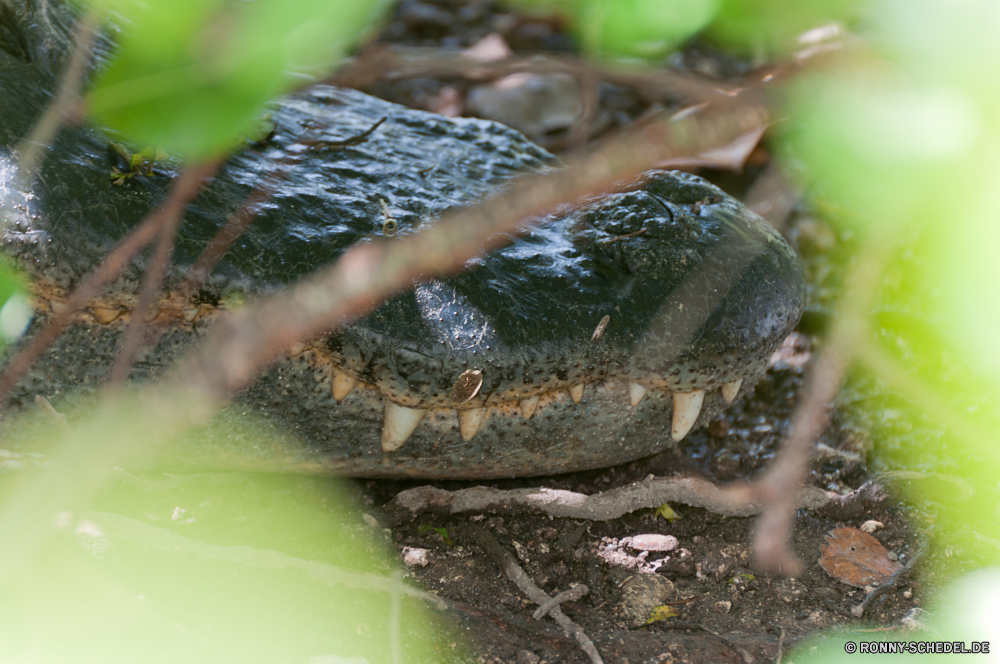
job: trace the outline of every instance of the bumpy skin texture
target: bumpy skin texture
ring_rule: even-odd
[[[804,305],[804,286],[797,258],[777,233],[738,202],[698,177],[680,173],[650,172],[630,188],[544,219],[504,248],[473,261],[458,275],[426,282],[269,370],[238,399],[242,409],[260,412],[295,433],[299,441],[269,459],[284,468],[374,476],[477,478],[546,474],[616,464],[656,452],[672,442],[673,393],[706,392],[695,425],[703,424],[726,406],[720,389],[727,384],[745,394],[764,372],[769,355],[796,323]],[[397,236],[413,232],[447,209],[476,201],[517,173],[554,167],[556,159],[508,128],[480,120],[454,120],[393,105],[353,91],[320,87],[282,102],[272,114],[277,130],[271,141],[232,158],[186,214],[168,287],[269,170],[305,137],[333,142],[359,133],[384,116],[386,122],[360,145],[341,149],[313,148],[291,173],[206,286],[200,300],[214,302],[232,290],[269,292],[337,257],[346,247],[381,234],[389,218],[398,225]],[[65,289],[73,284],[166,193],[167,177],[134,178],[123,187],[112,186],[108,173],[113,163],[106,136],[87,127],[63,130],[34,186],[32,207],[4,232],[3,245],[42,283]],[[125,317],[104,326],[85,315],[14,396],[16,403],[44,386],[94,385],[107,370]],[[0,109],[2,146],[15,145],[41,110],[54,79],[32,50],[29,35],[0,52]],[[197,338],[198,328],[178,321],[177,329],[136,368],[135,379],[151,376]],[[421,419],[409,435],[386,436],[392,425],[386,410]],[[113,290],[134,290],[141,260]],[[80,353],[87,361],[75,361],[74,344],[93,339]],[[465,372],[475,391],[455,388]],[[593,334],[606,316],[604,334]]]

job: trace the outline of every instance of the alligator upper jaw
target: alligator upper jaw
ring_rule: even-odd
[[[451,408],[415,408],[396,403],[381,393],[378,387],[360,382],[357,374],[333,364],[328,352],[318,346],[297,344],[290,350],[293,356],[307,356],[310,361],[327,366],[331,374],[332,395],[335,401],[342,402],[360,385],[380,396],[384,410],[380,441],[382,450],[388,453],[400,450],[431,410],[452,410],[458,420],[462,441],[470,442],[492,416],[516,417],[528,420],[554,402],[568,400],[579,405],[587,396],[588,391],[601,390],[609,383],[620,383],[624,388],[618,391],[628,395],[619,406],[623,408],[636,408],[650,390],[663,390],[667,380],[639,382],[633,382],[623,378],[614,378],[592,383],[579,383],[568,388],[545,391],[518,399],[481,401],[474,399],[481,382],[481,370],[469,371],[464,375],[475,374],[479,382],[469,398]],[[684,391],[669,391],[672,396],[671,439],[675,442],[682,440],[691,430],[699,419],[706,394],[717,388],[723,402],[729,406],[736,398],[745,379],[738,378],[718,385]]]

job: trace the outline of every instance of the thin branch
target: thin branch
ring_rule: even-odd
[[[705,479],[693,477],[656,478],[635,483],[589,496],[571,491],[542,488],[503,490],[485,487],[479,487],[450,491],[430,486],[422,486],[400,492],[392,500],[388,507],[412,518],[426,511],[445,514],[472,513],[542,514],[559,518],[585,519],[595,521],[610,521],[641,509],[656,508],[667,502],[684,504],[702,508],[716,514],[739,517],[750,516],[762,512],[766,506],[759,499],[753,485],[742,484],[720,487]],[[795,502],[797,508],[816,509],[849,499],[814,487],[800,487]]]
[[[666,158],[699,152],[723,144],[766,121],[766,107],[746,101],[754,95],[741,95],[740,104],[720,104],[717,110],[696,114],[681,122],[650,124],[602,145],[587,156],[571,159],[569,168],[516,180],[505,190],[480,205],[449,213],[433,226],[408,236],[353,247],[337,262],[279,294],[263,297],[254,305],[220,317],[211,328],[204,343],[161,380],[106,404],[76,427],[78,442],[69,441],[53,459],[43,479],[17,487],[0,507],[0,540],[11,544],[0,549],[0,581],[30,558],[54,531],[41,525],[57,512],[96,491],[118,465],[145,460],[174,437],[213,416],[231,392],[246,386],[258,372],[279,358],[292,342],[324,333],[371,310],[389,296],[434,273],[448,272],[462,267],[470,258],[492,249],[532,219],[564,203],[570,203],[632,177]],[[116,275],[108,260],[87,282],[91,294],[102,278]],[[55,335],[45,330],[32,346],[32,360]],[[22,359],[20,373],[9,373],[2,378],[8,390],[28,366]],[[149,219],[139,227],[150,229],[140,236],[144,245],[155,233],[156,225]],[[72,300],[77,307],[85,300],[76,292]]]
[[[31,342],[12,357],[0,377],[0,402],[4,401],[10,391],[66,327],[75,313],[98,294],[101,289],[116,278],[137,253],[157,235],[164,219],[182,210],[195,194],[194,183],[190,178],[181,177],[174,181],[166,199],[158,208],[147,216],[127,237],[120,241],[96,269],[81,282],[71,294],[64,309],[52,316],[42,330],[32,338]]]
[[[369,137],[387,118],[381,118],[365,131],[359,134],[340,141],[318,141],[311,138],[300,144],[295,151],[291,152],[278,161],[261,184],[255,188],[240,207],[220,229],[201,253],[174,295],[182,301],[187,301],[200,289],[205,280],[232,245],[246,230],[263,207],[271,198],[278,187],[309,150],[321,147],[325,149],[339,149],[360,144]]]
[[[489,532],[478,526],[471,526],[469,530],[479,545],[498,562],[509,579],[532,601],[540,606],[549,606],[552,602],[552,598],[537,586],[518,564],[511,553],[504,548]],[[593,643],[582,628],[564,614],[557,604],[548,609],[548,613],[564,630],[567,634],[575,638],[580,647],[588,656],[593,664],[603,664],[603,660]]]
[[[112,370],[107,390],[111,392],[120,388],[128,377],[136,354],[142,344],[147,315],[160,288],[172,255],[177,231],[186,205],[190,198],[178,198],[167,209],[161,219],[158,242],[151,262],[146,271],[138,299],[132,311],[131,319],[116,362]],[[219,165],[218,160],[185,169],[180,175],[177,182],[178,189],[183,192],[189,192],[191,196],[200,189],[203,183],[214,174]]]
[[[28,137],[24,138],[18,146],[20,176],[28,181],[34,178],[36,170],[41,163],[44,152],[50,145],[60,126],[68,119],[75,115],[80,101],[80,90],[88,65],[95,35],[95,30],[100,18],[101,12],[97,9],[91,9],[82,20],[77,23],[74,32],[73,46],[68,64],[55,95]]]
[[[892,224],[883,222],[868,240],[854,268],[848,275],[838,318],[808,378],[792,418],[790,435],[784,442],[774,462],[755,486],[768,507],[758,519],[752,548],[756,567],[796,577],[801,571],[801,562],[791,547],[796,495],[805,478],[811,449],[829,423],[830,410],[838,391],[843,372],[852,361],[856,350],[871,340],[866,321],[874,296],[873,284],[877,283],[886,263],[893,234]]]

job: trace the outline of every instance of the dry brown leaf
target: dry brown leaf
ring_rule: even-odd
[[[857,587],[875,586],[884,583],[903,566],[888,558],[888,551],[876,538],[855,528],[838,528],[825,535],[828,543],[821,548],[822,554],[818,564],[832,577],[843,583]]]

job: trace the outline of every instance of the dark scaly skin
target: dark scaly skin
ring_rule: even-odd
[[[237,398],[236,410],[260,413],[294,433],[298,440],[249,462],[267,467],[360,475],[478,478],[548,474],[615,464],[651,454],[672,443],[673,392],[705,391],[697,427],[725,408],[721,386],[740,380],[743,394],[759,379],[773,350],[796,324],[804,305],[804,287],[797,259],[779,235],[734,199],[694,175],[648,172],[635,186],[582,207],[552,215],[502,249],[470,263],[462,274],[429,282],[392,299],[366,318],[297,349]],[[321,87],[281,103],[272,115],[278,130],[270,142],[233,157],[186,214],[167,287],[173,286],[210,237],[295,141],[316,130],[320,140],[335,141],[360,133],[382,116],[388,119],[365,143],[340,150],[315,149],[298,165],[210,279],[189,312],[133,372],[134,381],[152,377],[194,342],[218,303],[233,294],[269,292],[335,258],[349,245],[380,234],[389,218],[404,236],[449,208],[473,202],[518,173],[552,168],[557,160],[510,129],[480,120],[452,120],[383,102],[357,92]],[[113,186],[108,175],[113,162],[106,137],[90,127],[63,130],[34,186],[35,208],[4,233],[3,244],[35,278],[41,302],[39,320],[166,193],[167,177],[135,177],[122,187]],[[35,395],[98,386],[110,367],[143,266],[141,260],[64,337],[14,393],[7,409],[27,403]],[[23,41],[0,51],[0,146],[12,146],[28,131],[54,82],[50,66],[31,53],[31,30]],[[411,434],[385,437],[387,403],[427,412]],[[486,415],[478,427],[460,431],[458,413]],[[647,389],[637,405],[630,406],[630,382]],[[605,316],[609,322],[598,340],[593,333]],[[578,404],[570,391],[583,389]]]

